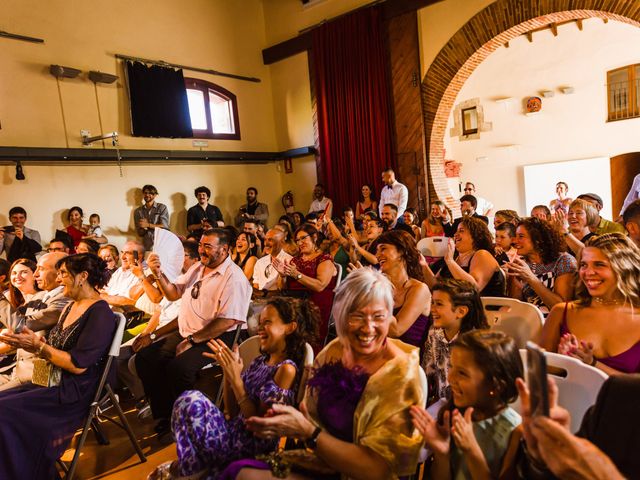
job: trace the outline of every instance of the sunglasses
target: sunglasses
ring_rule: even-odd
[[[191,290],[191,295],[192,299],[198,299],[200,291],[202,284],[202,280],[200,280],[195,283],[194,284]]]

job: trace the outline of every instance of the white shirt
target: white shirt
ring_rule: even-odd
[[[640,198],[640,173],[634,177],[633,183],[624,201],[620,214],[622,216],[627,207],[634,201]]]
[[[474,195],[477,201],[477,203],[476,212],[480,215],[486,216],[488,211],[490,211],[495,206],[490,202],[482,197],[476,196]]]
[[[272,264],[272,259],[271,255],[266,255],[258,259],[254,267],[252,283],[257,285],[258,290],[277,290],[277,284],[278,272]],[[279,261],[290,261],[293,257],[282,249],[281,250],[276,257]]]
[[[140,283],[140,279],[133,273],[131,269],[125,270],[120,266],[112,275],[105,289],[105,290],[109,295],[127,297],[125,298],[130,298],[129,292],[132,287]]]
[[[310,203],[309,213],[320,212],[324,212],[328,205],[332,203],[330,199],[325,196],[320,200],[315,199]],[[329,219],[332,213],[332,207],[330,207],[327,211]]]
[[[397,218],[401,218],[407,206],[408,198],[408,191],[407,187],[396,180],[390,187],[386,185],[382,188],[379,205],[379,214],[382,215],[382,209],[385,204],[393,204],[397,206],[398,210]]]

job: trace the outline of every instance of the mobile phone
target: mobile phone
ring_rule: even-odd
[[[1,229],[6,233],[14,233],[15,231],[15,227],[13,226],[6,226]]]
[[[139,254],[137,250],[135,250],[131,253],[133,253],[133,257],[136,263],[137,261],[138,263],[139,258]]]
[[[13,328],[14,333],[17,333],[15,334],[21,333],[26,322],[26,318],[24,316],[20,315],[16,320],[16,322]]]
[[[530,396],[530,413],[532,417],[541,416],[549,416],[549,407],[547,375],[546,359],[542,350],[539,346],[532,342],[528,341],[526,345],[527,357],[527,384]]]

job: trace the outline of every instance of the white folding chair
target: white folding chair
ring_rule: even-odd
[[[141,462],[146,462],[146,458],[136,439],[132,429],[128,422],[110,385],[108,379],[110,368],[115,359],[119,356],[126,320],[123,314],[114,312],[118,323],[112,342],[94,398],[89,408],[89,412],[83,427],[81,435],[75,450],[74,456],[65,477],[66,480],[71,480],[74,476],[81,450],[91,427],[99,419],[108,420],[122,428],[127,434]],[[100,406],[107,399],[111,402],[119,418],[119,422],[101,413]],[[102,432],[96,432],[97,436],[101,436]]]
[[[496,297],[483,297],[481,298],[490,328],[503,332],[515,339],[518,348],[524,348],[527,341],[537,341],[542,329],[543,321],[543,316],[540,310],[536,306],[529,303],[510,298]]]
[[[299,405],[303,400],[307,382],[309,377],[310,371],[313,366],[314,358],[314,353],[312,347],[307,343],[305,343],[305,353],[303,365],[303,371],[300,377],[300,381],[298,387],[296,402]]]
[[[426,237],[417,242],[416,248],[426,257],[443,257],[446,255],[447,247],[449,241],[449,237]]]
[[[336,284],[334,290],[338,288],[340,286],[342,279],[342,265],[339,264],[335,262],[334,263],[337,273],[336,280]]]

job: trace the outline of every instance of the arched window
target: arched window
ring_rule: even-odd
[[[194,138],[203,138],[240,140],[240,134],[237,103],[236,96],[224,88],[204,80],[192,78],[185,78],[185,83]]]

